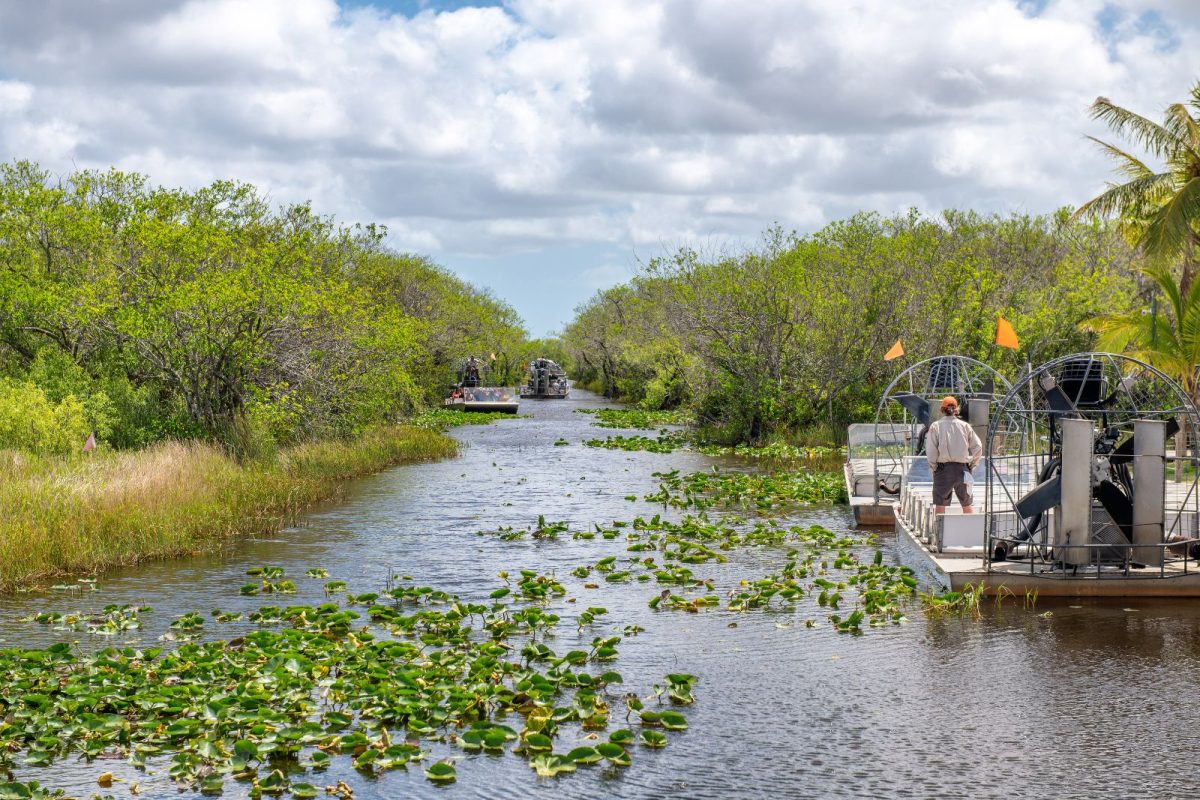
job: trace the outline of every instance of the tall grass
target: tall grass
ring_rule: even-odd
[[[107,567],[169,557],[215,551],[239,536],[274,533],[315,503],[337,497],[348,480],[398,463],[450,456],[456,451],[455,441],[435,431],[408,426],[378,428],[354,439],[306,443],[280,451],[269,457],[240,463],[215,446],[201,443],[166,442],[135,452],[98,453],[61,459],[0,451],[0,590],[6,591],[64,574],[92,573]]]

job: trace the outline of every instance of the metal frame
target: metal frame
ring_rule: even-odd
[[[994,573],[997,547],[1004,546],[1028,563],[1029,573],[1044,577],[1085,578],[1164,578],[1195,571],[1200,547],[1200,461],[1195,450],[1200,432],[1200,414],[1181,387],[1163,373],[1140,360],[1121,354],[1092,352],[1064,355],[1033,369],[1012,387],[992,411],[985,449],[988,463],[984,485],[985,541],[984,567]],[[1138,422],[1176,420],[1194,447],[1182,458],[1165,452],[1162,473],[1152,472],[1154,482],[1163,474],[1163,492],[1150,495],[1162,504],[1162,541],[1148,542],[1139,536],[1134,542],[1113,544],[1109,529],[1117,526],[1105,510],[1092,501],[1087,542],[1055,536],[1060,506],[1041,516],[1028,539],[1023,536],[1028,527],[1015,510],[1015,503],[1037,483],[1055,448],[1051,433],[1062,437],[1059,455],[1066,459],[1064,415],[1048,398],[1042,381],[1051,377],[1076,406],[1082,419],[1109,432],[1112,441],[1124,441]],[[1105,469],[1104,455],[1087,448],[1092,470]],[[1134,459],[1149,457],[1136,445]],[[1172,465],[1180,481],[1165,476]]]
[[[994,401],[1010,392],[1011,383],[994,368],[976,359],[961,355],[949,354],[929,358],[907,367],[890,382],[877,407],[873,456],[876,502],[880,497],[879,485],[883,476],[900,475],[902,458],[906,455],[917,455],[920,423],[896,398],[909,393],[931,401],[951,393],[961,400],[964,395]],[[897,452],[894,433],[898,428],[907,432],[901,452]],[[992,391],[986,392],[988,380],[992,382]]]

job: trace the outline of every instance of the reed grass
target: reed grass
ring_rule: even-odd
[[[354,439],[311,442],[280,450],[272,456],[240,463],[216,446],[195,442],[164,442],[139,451],[82,454],[66,458],[42,457],[8,451],[0,452],[0,591],[8,591],[64,575],[93,574],[109,567],[192,554],[212,552],[243,536],[270,534],[291,523],[313,504],[340,496],[348,480],[400,463],[445,457],[457,452],[454,440],[432,430],[408,426],[391,426],[374,429]]]

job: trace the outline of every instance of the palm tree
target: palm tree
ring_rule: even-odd
[[[1167,108],[1162,125],[1100,97],[1091,105],[1091,117],[1106,123],[1117,135],[1131,140],[1165,165],[1162,172],[1156,172],[1140,159],[1119,147],[1092,137],[1117,163],[1116,169],[1124,183],[1110,183],[1104,192],[1087,202],[1075,212],[1074,218],[1085,216],[1107,217],[1116,214],[1132,240],[1152,260],[1165,264],[1180,260],[1182,268],[1178,289],[1181,300],[1190,296],[1193,279],[1200,264],[1200,83],[1196,83],[1187,103],[1175,103]]]
[[[1158,263],[1143,270],[1152,285],[1167,300],[1161,313],[1152,313],[1147,309],[1137,309],[1127,313],[1100,316],[1084,321],[1083,327],[1099,334],[1096,346],[1099,350],[1111,352],[1125,351],[1157,368],[1177,382],[1195,402],[1200,400],[1200,378],[1195,365],[1200,364],[1200,282],[1195,282],[1184,295],[1169,266]]]
[[[1113,352],[1129,351],[1131,355],[1148,363],[1178,382],[1194,403],[1200,405],[1200,311],[1200,282],[1193,282],[1185,294],[1168,264],[1159,263],[1143,269],[1153,288],[1167,298],[1165,313],[1158,313],[1145,309],[1136,309],[1128,313],[1099,316],[1085,321],[1081,327],[1099,334],[1096,346],[1099,350]],[[1175,440],[1177,458],[1185,458],[1187,453],[1187,425],[1181,417],[1180,424],[1181,432]],[[1182,473],[1176,470],[1176,480],[1182,480]]]

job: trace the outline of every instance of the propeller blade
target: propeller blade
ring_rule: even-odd
[[[1111,481],[1106,480],[1100,482],[1095,489],[1095,495],[1110,517],[1124,535],[1128,541],[1132,541],[1133,509],[1133,504],[1131,499],[1121,488]]]
[[[925,399],[918,395],[910,393],[896,394],[893,398],[903,406],[920,424],[929,425],[929,410],[928,403]]]
[[[1024,519],[1030,518],[1045,512],[1061,503],[1061,476],[1056,475],[1038,484],[1015,503],[1014,508],[1018,515]]]
[[[1042,390],[1051,411],[1060,416],[1079,417],[1079,412],[1069,397],[1058,385],[1052,376],[1046,376],[1040,381]]]

